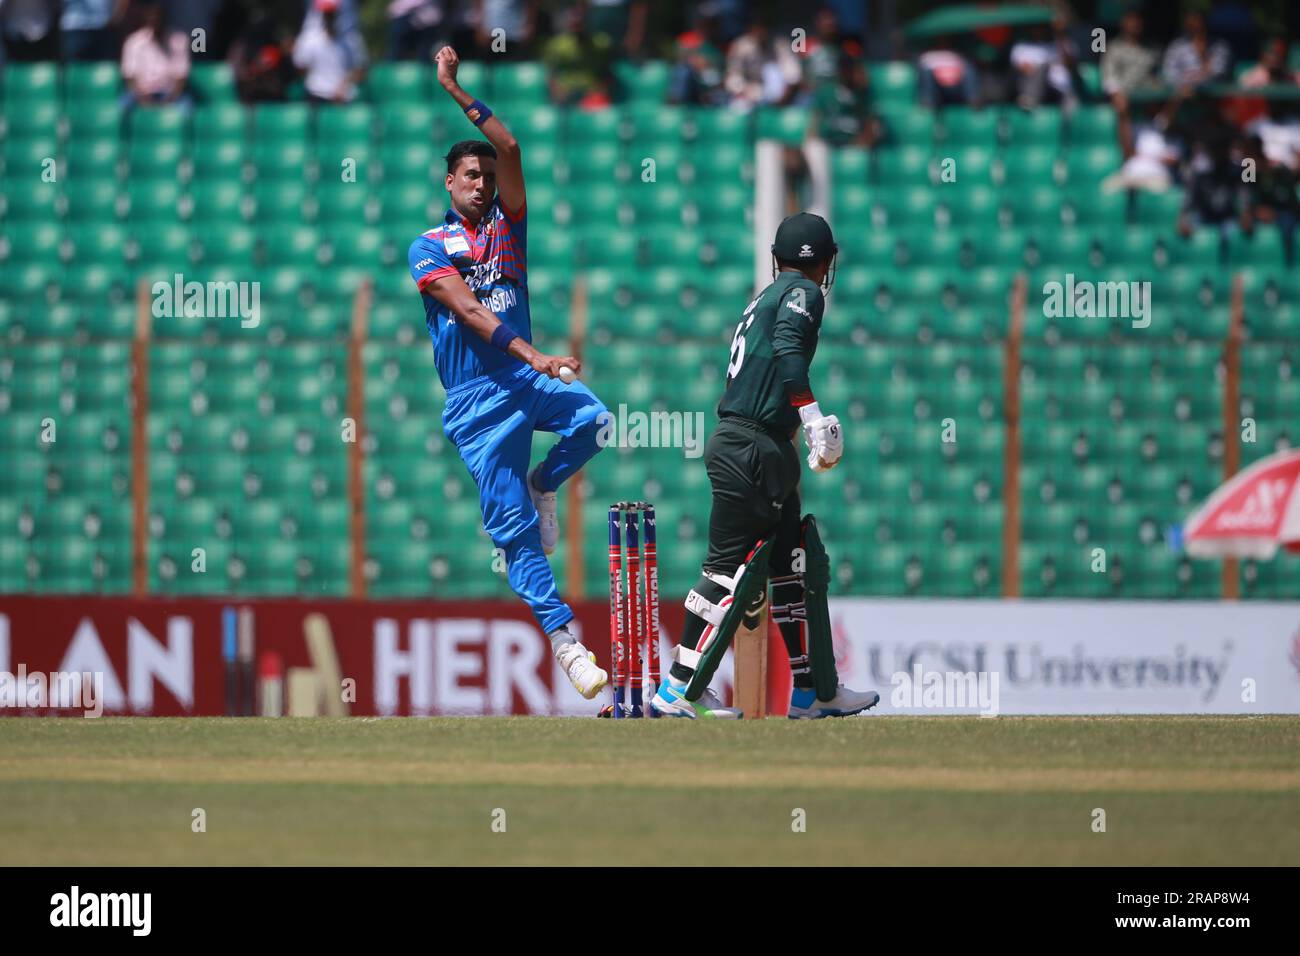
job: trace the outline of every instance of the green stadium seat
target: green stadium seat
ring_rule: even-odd
[[[186,135],[188,127],[187,114],[178,106],[160,106],[148,109],[137,109],[130,112],[126,118],[127,134],[133,143],[143,140],[180,140]]]
[[[1052,185],[1057,181],[1057,172],[1060,161],[1060,152],[1057,147],[1032,144],[1015,145],[1000,155],[1001,185],[1011,189],[1041,185],[1045,186]]]
[[[757,110],[756,135],[758,139],[773,139],[790,146],[799,146],[805,138],[808,124],[808,115],[805,110],[790,108],[762,107]]]
[[[1183,194],[1175,189],[1164,193],[1140,192],[1137,199],[1137,223],[1169,229],[1176,222],[1183,202]]]
[[[219,144],[242,140],[247,133],[249,122],[249,111],[241,104],[234,102],[214,102],[196,107],[192,122],[192,130],[196,145],[196,152],[200,153]]]
[[[883,111],[880,116],[885,136],[885,149],[923,148],[928,151],[935,137],[936,122],[933,112],[910,105],[901,108]]]
[[[245,167],[247,156],[243,141],[238,139],[209,144],[196,143],[193,159],[193,180],[198,182],[207,181],[237,183],[245,181]]]
[[[1117,144],[1116,117],[1114,109],[1108,105],[1097,105],[1093,106],[1081,106],[1074,111],[1066,127],[1066,136],[1073,149],[1084,145],[1105,144]]]
[[[7,136],[14,138],[33,136],[57,137],[61,110],[59,102],[55,99],[40,98],[21,104],[11,104],[11,108],[7,108],[3,120],[3,128]]]
[[[1124,159],[1117,145],[1083,144],[1071,144],[1061,154],[1063,174],[1066,182],[1073,186],[1091,189],[1096,187],[1101,181],[1119,170]]]
[[[874,179],[880,186],[891,188],[902,186],[921,186],[930,184],[931,148],[927,145],[904,145],[876,150],[874,159],[875,167]]]
[[[64,146],[68,177],[64,184],[70,190],[76,188],[76,183],[83,179],[97,179],[116,178],[121,154],[117,136],[108,137],[74,137]]]
[[[43,182],[26,177],[0,179],[0,219],[7,218],[18,222],[39,223],[57,220],[62,199],[58,184]]]
[[[334,223],[322,230],[323,238],[330,250],[331,262],[334,267],[353,266],[368,268],[382,267],[385,239],[383,231],[359,222],[354,224]],[[398,267],[397,263],[386,263],[387,267]],[[405,253],[405,245],[401,251]]]
[[[416,183],[432,185],[440,165],[432,143],[427,141],[413,141],[397,143],[386,143],[377,154],[382,167],[384,185],[402,183]]]
[[[428,101],[434,91],[431,65],[411,62],[381,62],[374,65],[367,76],[366,85],[371,99],[378,104]]]
[[[492,66],[491,73],[491,89],[494,100],[510,105],[512,109],[518,111],[533,105],[541,106],[549,102],[545,67],[539,62],[498,63]]]
[[[1069,192],[1069,199],[1063,210],[1063,217],[1077,225],[1120,227],[1125,222],[1127,197],[1120,193],[1099,193],[1085,196],[1075,192]],[[1153,223],[1159,225],[1163,223]]]
[[[110,138],[117,142],[122,126],[122,116],[114,100],[107,103],[94,99],[70,100],[64,106],[68,137],[67,145],[74,146],[83,141],[95,138]],[[114,74],[116,82],[116,67],[112,67]]]
[[[191,65],[189,79],[189,88],[198,103],[204,105],[236,102],[237,96],[233,74],[228,63],[196,61]]]
[[[128,183],[126,193],[128,201],[126,217],[133,223],[143,222],[174,221],[179,219],[182,191],[179,182],[156,180],[133,180]]]
[[[991,150],[994,146],[998,136],[1000,116],[994,110],[948,110],[943,112],[934,127],[934,139],[940,152],[953,146],[978,146]]]
[[[128,177],[134,184],[154,179],[178,177],[182,161],[186,155],[185,145],[181,139],[149,139],[133,140],[127,150]]]
[[[189,218],[197,223],[226,224],[236,224],[249,217],[253,207],[241,182],[227,180],[197,180],[189,186],[190,212]]]
[[[6,105],[11,107],[24,106],[43,101],[57,101],[59,94],[59,72],[56,64],[46,62],[25,64],[15,63],[6,65],[3,70],[3,94]]]
[[[752,141],[755,124],[754,114],[700,107],[683,107],[682,133],[685,141],[713,144],[723,142]]]
[[[422,101],[406,102],[382,101],[375,103],[378,114],[380,137],[385,144],[400,142],[410,142],[431,143],[434,135],[437,114],[431,104]]]
[[[1024,110],[1010,107],[1000,117],[1000,138],[1016,150],[1029,147],[1049,148],[1056,152],[1062,136],[1062,118],[1059,110],[1047,109]]]
[[[262,140],[255,140],[249,151],[249,156],[256,180],[279,183],[301,182],[311,176],[313,171],[308,164],[309,154],[306,140],[284,134]]]
[[[899,61],[884,63],[868,63],[868,73],[870,86],[875,98],[883,104],[911,105],[915,103],[917,95],[916,69],[912,63]]]
[[[255,209],[254,217],[258,223],[272,225],[304,222],[313,220],[315,209],[313,199],[306,183],[301,181],[259,181],[255,183],[251,192]]]
[[[30,223],[14,222],[0,225],[0,262],[13,262],[20,263],[35,262],[57,266],[62,258],[61,250],[65,238],[62,226],[56,222],[40,222]]]
[[[191,234],[188,226],[178,224],[150,224],[135,226],[132,230],[132,258],[142,263],[174,263],[178,268],[189,265],[191,258]]]
[[[121,90],[120,71],[116,63],[105,62],[70,62],[62,67],[64,100],[69,109],[75,105],[93,105],[110,110],[115,108]]]
[[[56,160],[59,155],[57,132],[51,131],[44,133],[11,136],[3,142],[4,175],[10,179],[26,179],[30,182],[40,182],[44,185],[53,185],[42,180],[43,173],[48,169],[50,160]]]
[[[258,104],[252,108],[251,134],[255,144],[291,141],[303,146],[309,138],[312,130],[312,112],[306,104],[296,103]],[[383,64],[383,66],[410,66],[413,64]],[[377,71],[381,65],[376,65]]]
[[[616,157],[622,155],[621,143],[624,122],[621,110],[617,108],[608,108],[602,110],[567,114],[562,126],[561,137],[563,149],[569,156],[582,156],[588,151],[602,153],[611,149]],[[596,165],[610,165],[607,161]]]
[[[652,104],[658,109],[662,109],[668,95],[671,76],[671,65],[665,60],[651,60],[636,64],[630,60],[617,60],[614,65],[614,75],[619,88],[631,101]]]
[[[373,108],[366,104],[348,104],[317,112],[316,133],[318,142],[366,142],[372,139],[375,129],[375,114]]]

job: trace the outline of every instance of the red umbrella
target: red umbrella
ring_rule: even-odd
[[[1300,551],[1300,452],[1300,448],[1277,453],[1258,461],[1223,484],[1184,524],[1184,544],[1192,557],[1230,557],[1264,559],[1272,558],[1280,545],[1291,551]]]

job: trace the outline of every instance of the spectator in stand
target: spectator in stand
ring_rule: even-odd
[[[1179,234],[1189,238],[1195,228],[1205,226],[1216,228],[1225,244],[1230,233],[1235,229],[1249,199],[1248,186],[1242,180],[1242,167],[1231,155],[1229,138],[1217,136],[1206,143],[1198,144],[1186,166],[1184,204],[1179,216],[1177,226]]]
[[[841,35],[835,11],[828,7],[821,7],[815,15],[813,35],[808,38],[807,51],[804,58],[804,71],[805,89],[811,94],[823,84],[835,84],[839,78],[841,57],[846,54],[855,57],[861,55],[861,47],[854,41],[846,41]]]
[[[830,152],[841,147],[872,147],[880,139],[880,125],[870,108],[868,75],[862,60],[843,52],[840,57],[838,74],[833,81],[821,83],[814,92],[802,157],[809,179],[811,195],[808,210],[826,219],[830,214]]]
[[[7,59],[18,62],[31,62],[57,58],[55,7],[53,0],[0,0],[0,65]]]
[[[554,35],[543,46],[542,59],[548,70],[547,81],[552,101],[558,105],[584,105],[588,109],[596,109],[602,97],[608,102],[612,81],[611,62],[614,44],[606,33],[594,34],[587,30],[586,3],[579,1],[567,11]]]
[[[59,24],[61,55],[64,62],[83,61],[101,61],[117,59],[118,43],[114,27],[121,19],[127,5],[127,0],[64,0]]]
[[[1162,80],[1174,90],[1174,95],[1159,114],[1158,122],[1167,128],[1175,125],[1184,104],[1192,99],[1198,88],[1205,84],[1226,79],[1229,67],[1229,48],[1223,41],[1209,39],[1203,15],[1192,11],[1185,18],[1185,33],[1169,45],[1165,53],[1161,70]],[[1196,126],[1196,119],[1185,117],[1179,125]]]
[[[1162,77],[1165,83],[1176,90],[1189,91],[1203,84],[1225,79],[1229,66],[1229,48],[1222,40],[1211,41],[1207,33],[1203,15],[1198,12],[1188,13],[1184,22],[1185,34],[1172,42],[1165,53],[1162,65]]]
[[[391,60],[415,60],[421,62],[430,62],[435,52],[447,41],[443,30],[447,26],[449,0],[391,0],[386,11],[389,19],[388,56]]]
[[[612,50],[621,47],[621,54],[634,58],[640,58],[645,41],[648,4],[645,0],[591,0],[585,14],[585,27],[592,37],[605,36]]]
[[[1289,68],[1289,47],[1286,38],[1277,37],[1272,39],[1265,45],[1259,62],[1240,76],[1239,84],[1246,88],[1256,88],[1270,86],[1291,86],[1300,84],[1300,72]]]
[[[1012,99],[1013,79],[1010,63],[1010,50],[1014,36],[1013,28],[1006,25],[991,25],[974,30],[969,39],[972,46],[969,56],[977,75],[980,102],[1008,102]]]
[[[698,12],[692,29],[680,35],[676,42],[676,63],[672,77],[669,95],[670,102],[689,105],[720,105],[726,102],[726,93],[723,83],[723,57],[715,41],[716,21],[709,13]]]
[[[1065,31],[1065,23],[1059,19],[1054,20],[1050,29],[1042,24],[1034,25],[1030,30],[1028,39],[1014,43],[1010,52],[1010,63],[1015,75],[1017,105],[1026,110],[1031,110],[1046,102],[1059,103],[1068,111],[1078,102],[1073,87],[1072,75],[1075,59],[1075,53]]]
[[[879,119],[872,113],[869,92],[869,78],[862,60],[843,53],[840,58],[838,76],[831,82],[822,84],[814,91],[809,126],[809,138],[823,141],[831,147],[852,146],[872,147],[879,139],[881,130]]]
[[[259,7],[253,10],[242,32],[231,45],[229,58],[238,96],[244,103],[284,101],[295,75],[292,58],[292,40],[265,8]]]
[[[1261,140],[1254,136],[1246,144],[1246,156],[1255,162],[1256,182],[1247,186],[1245,207],[1242,214],[1242,228],[1249,236],[1259,223],[1276,224],[1279,230],[1287,264],[1294,264],[1294,235],[1296,226],[1300,219],[1300,198],[1296,168],[1300,161],[1300,153],[1292,153],[1290,163],[1273,160],[1266,155]]]
[[[949,104],[979,106],[978,83],[975,71],[965,57],[957,51],[955,41],[949,36],[938,36],[918,59],[918,93],[921,103],[931,108]]]
[[[308,99],[317,103],[346,103],[356,98],[358,84],[363,77],[366,63],[363,43],[359,32],[345,33],[341,25],[338,0],[314,0],[313,11],[318,17],[308,16],[294,46],[293,64],[305,73],[304,84]]]
[[[1273,39],[1264,45],[1259,62],[1240,76],[1238,85],[1242,88],[1242,94],[1221,100],[1223,115],[1235,126],[1244,130],[1259,130],[1264,127],[1274,127],[1293,120],[1296,109],[1294,100],[1271,100],[1259,95],[1249,95],[1247,91],[1268,87],[1295,86],[1300,75],[1288,68],[1288,47],[1285,39]],[[1272,141],[1277,131],[1271,128],[1264,144],[1267,151],[1272,152]],[[1291,147],[1288,143],[1285,151],[1289,157]]]
[[[306,8],[298,34],[316,30],[322,23],[324,6],[332,6],[335,11],[336,32],[353,45],[353,53],[361,58],[363,63],[368,59],[366,48],[362,34],[358,5],[359,0],[333,0],[332,4],[321,5],[314,0],[294,0],[289,5],[298,9]]]
[[[1158,60],[1158,52],[1142,43],[1143,19],[1136,7],[1126,9],[1120,20],[1120,34],[1109,43],[1101,57],[1101,80],[1103,92],[1108,96],[1117,116],[1117,129],[1120,145],[1126,158],[1134,154],[1134,145],[1129,98],[1130,92],[1153,83],[1153,72]]]
[[[138,105],[176,104],[187,109],[192,105],[186,89],[190,68],[190,39],[184,34],[166,29],[164,22],[164,12],[161,3],[149,3],[142,8],[142,26],[128,37],[122,47],[121,72],[126,91],[122,98],[122,107],[128,110]]]
[[[475,25],[475,45],[480,55],[512,58],[526,55],[530,50],[536,27],[537,9],[536,0],[474,0],[472,15]],[[505,40],[504,49],[496,42],[499,35]],[[502,35],[495,34],[497,30],[505,31]]]
[[[785,37],[773,38],[764,17],[754,13],[751,18],[748,29],[731,43],[726,58],[725,86],[733,108],[748,110],[760,105],[785,105],[790,101],[800,82],[800,70],[798,62]]]

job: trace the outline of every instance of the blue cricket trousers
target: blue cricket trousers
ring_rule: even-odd
[[[525,366],[483,376],[449,390],[442,418],[444,432],[457,449],[478,487],[485,531],[505,554],[511,587],[530,607],[544,633],[549,633],[574,618],[571,609],[560,598],[554,575],[541,546],[539,520],[527,488],[533,432],[539,430],[561,435],[538,469],[536,484],[542,491],[554,491],[599,451],[597,436],[606,419],[606,408],[580,380],[568,385]]]

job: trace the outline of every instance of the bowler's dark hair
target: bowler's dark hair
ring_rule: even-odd
[[[491,144],[482,140],[466,140],[455,143],[445,158],[449,175],[454,172],[459,161],[463,158],[470,156],[497,158],[497,152]]]

